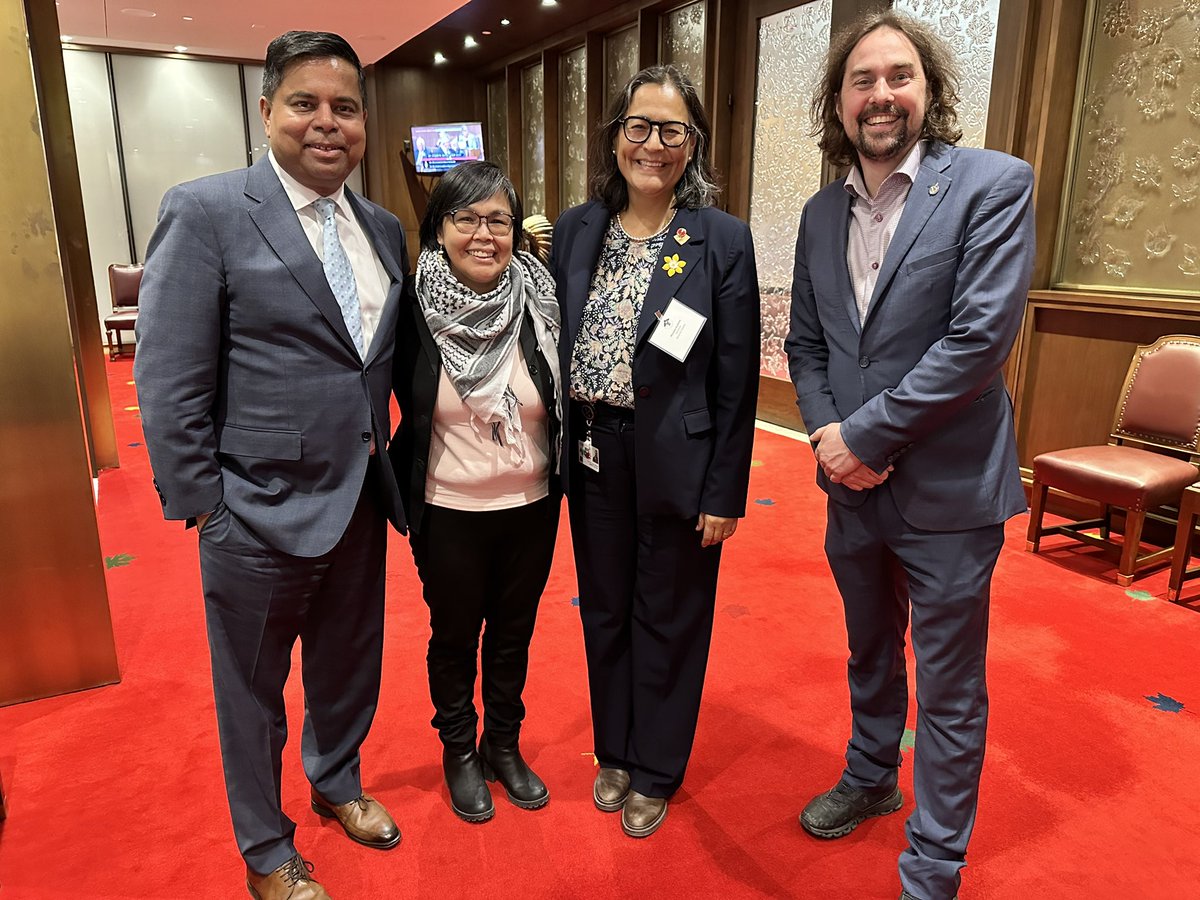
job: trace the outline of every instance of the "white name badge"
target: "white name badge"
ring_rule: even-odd
[[[656,314],[658,322],[648,339],[649,343],[680,361],[685,361],[706,321],[706,317],[673,298],[664,311]]]

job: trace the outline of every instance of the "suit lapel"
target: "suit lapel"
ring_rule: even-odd
[[[593,203],[581,219],[579,237],[573,241],[565,275],[567,280],[566,309],[562,310],[564,325],[562,338],[568,348],[574,347],[590,287],[590,282],[601,252],[604,239],[611,217],[605,208],[599,203]]]
[[[848,240],[851,197],[844,187],[844,179],[839,183],[839,191],[836,196],[833,220],[831,225],[834,243],[833,254],[834,265],[837,281],[837,295],[842,297],[847,315],[855,331],[861,331],[855,290],[850,276],[848,257]]]
[[[404,282],[404,274],[386,234],[373,209],[365,204],[347,188],[345,194],[352,209],[391,280],[387,292],[375,335],[394,333],[393,322],[399,316],[400,297]],[[364,362],[369,362],[381,349],[384,342],[373,338]]]
[[[947,173],[951,161],[947,146],[935,142],[921,164],[906,201],[904,209],[881,268],[868,308],[864,326],[869,321],[885,294],[898,269],[932,215],[949,191],[952,179]]]
[[[684,208],[678,211],[670,225],[661,250],[653,262],[654,267],[638,323],[635,343],[640,343],[649,332],[656,319],[656,313],[663,311],[673,297],[677,297],[687,279],[698,267],[704,241],[703,225],[699,211]],[[687,234],[687,242],[681,245],[674,238],[681,228]]]
[[[292,274],[296,281],[349,350],[357,357],[358,353],[347,329],[339,306],[328,284],[322,264],[314,251],[299,221],[297,214],[273,169],[265,156],[248,170],[246,195],[257,203],[249,209],[249,214],[267,242]]]

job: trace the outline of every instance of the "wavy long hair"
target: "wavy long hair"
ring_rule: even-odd
[[[831,43],[820,82],[815,90],[810,109],[812,127],[810,134],[817,139],[821,150],[832,164],[842,166],[854,163],[858,155],[837,114],[837,100],[842,87],[848,57],[863,38],[879,28],[890,28],[904,35],[917,49],[926,81],[928,93],[925,116],[920,137],[956,144],[962,137],[956,110],[959,99],[960,72],[949,45],[929,27],[912,17],[891,10],[864,15],[837,34]]]

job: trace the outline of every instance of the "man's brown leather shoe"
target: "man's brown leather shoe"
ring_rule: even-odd
[[[344,804],[335,805],[326,801],[314,790],[311,795],[311,806],[314,812],[325,818],[336,818],[351,839],[361,844],[378,849],[391,849],[401,842],[401,834],[395,822],[382,804],[365,794]]]
[[[622,769],[601,767],[594,781],[594,805],[603,812],[615,812],[622,808],[629,792],[630,782],[630,773]]]
[[[635,790],[630,790],[624,805],[622,815],[622,828],[629,837],[644,838],[655,832],[663,822],[667,813],[668,799],[644,796]]]
[[[247,868],[246,884],[251,896],[257,900],[331,900],[330,896],[319,883],[311,878],[312,864],[305,861],[298,853],[268,875],[260,875]]]

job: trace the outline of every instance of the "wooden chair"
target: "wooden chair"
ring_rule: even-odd
[[[1200,576],[1200,566],[1188,569],[1197,521],[1200,517],[1200,489],[1194,486],[1185,490],[1180,504],[1175,541],[1175,549],[1168,586],[1168,599],[1173,602],[1179,602],[1183,582]]]
[[[1172,557],[1173,546],[1138,555],[1145,517],[1163,504],[1178,504],[1183,490],[1200,478],[1200,337],[1170,334],[1136,350],[1118,404],[1109,444],[1045,452],[1034,458],[1031,509],[1026,550],[1037,553],[1042,536],[1064,534],[1085,543],[1120,551],[1117,584],[1127,587],[1139,569]],[[1048,488],[1052,488],[1102,503],[1103,517],[1043,528],[1042,521]],[[1109,539],[1113,507],[1126,510],[1123,542]],[[1100,536],[1085,532],[1099,526]]]
[[[134,331],[138,310],[138,297],[143,270],[143,265],[127,265],[113,264],[108,267],[110,290],[113,305],[111,314],[104,318],[104,325],[111,361],[124,352],[122,337],[123,331]]]

